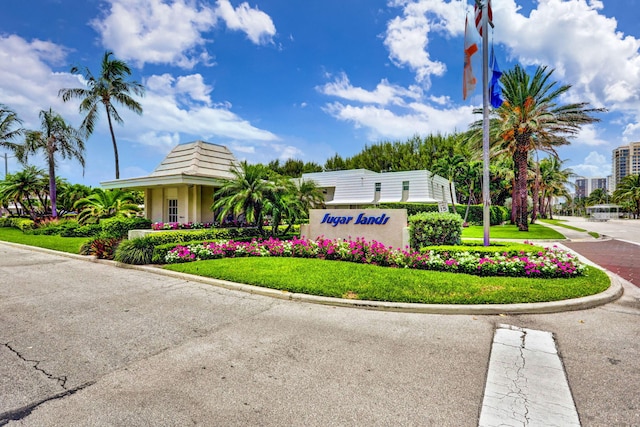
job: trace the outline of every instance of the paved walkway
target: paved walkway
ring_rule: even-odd
[[[640,234],[640,220],[617,220],[605,222],[594,222],[588,221],[583,218],[569,217],[564,217],[568,224],[580,228],[599,233],[601,237],[597,239],[587,233],[549,225],[545,223],[544,225],[557,230],[570,240],[561,243],[593,262],[618,275],[636,286],[640,287]]]

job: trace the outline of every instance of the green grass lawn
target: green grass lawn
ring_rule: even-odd
[[[542,222],[557,226],[562,227],[573,230],[582,232],[586,232],[587,230],[566,224],[566,221],[553,219],[540,219],[540,222]]]
[[[10,242],[45,248],[64,252],[78,254],[82,244],[89,239],[85,237],[66,237],[43,235],[36,235],[26,234],[19,230],[14,228],[4,227],[0,227],[0,240]]]
[[[610,281],[607,275],[599,269],[588,267],[588,275],[567,279],[543,279],[496,277],[482,277],[457,273],[450,273],[408,269],[400,269],[345,262],[314,259],[267,257],[251,257],[247,258],[228,258],[168,265],[163,267],[170,270],[291,292],[342,298],[383,301],[442,304],[473,304],[526,303],[562,300],[595,294],[603,291],[609,287]]]
[[[498,225],[490,227],[490,238],[507,239],[536,240],[540,239],[561,240],[566,237],[552,229],[539,224],[530,224],[528,232],[519,231],[516,225],[504,224],[506,225]],[[462,229],[462,238],[484,238],[484,226],[470,226]]]

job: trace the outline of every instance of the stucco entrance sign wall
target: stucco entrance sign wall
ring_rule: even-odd
[[[359,237],[368,241],[375,240],[395,249],[405,249],[409,244],[409,239],[406,209],[330,209],[326,210],[312,209],[309,214],[309,224],[301,226],[301,236],[311,239],[315,239],[321,236],[328,239],[354,240]]]

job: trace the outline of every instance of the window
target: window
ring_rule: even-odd
[[[404,191],[408,191],[409,189],[409,181],[403,181],[402,184],[402,190]]]
[[[169,199],[168,202],[168,222],[178,222],[178,200],[176,199]]]
[[[381,190],[381,183],[379,182],[377,183],[375,183],[375,192],[380,192]]]

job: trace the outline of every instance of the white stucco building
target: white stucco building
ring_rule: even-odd
[[[425,170],[379,173],[363,169],[309,173],[303,174],[301,180],[313,180],[323,191],[327,208],[357,208],[364,205],[373,205],[382,203],[403,202],[434,203],[441,201],[452,203],[449,187],[449,180]],[[453,193],[455,198],[455,187],[453,187]]]

